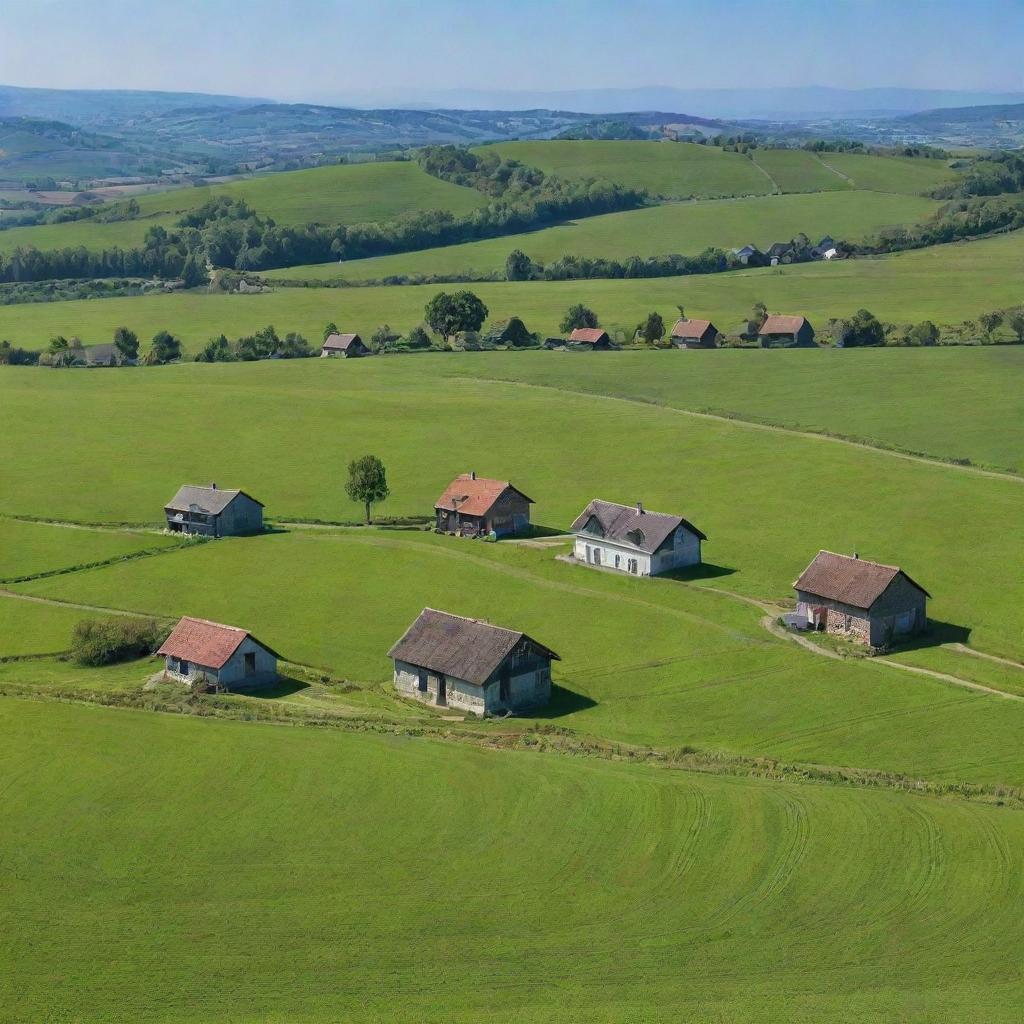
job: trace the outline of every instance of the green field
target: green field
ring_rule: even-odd
[[[955,174],[943,161],[925,158],[876,157],[871,155],[850,153],[823,153],[820,158],[827,166],[851,179],[856,188],[916,195],[929,191],[953,178]]]
[[[1024,233],[1018,232],[989,239],[937,247],[880,258],[826,262],[678,278],[473,284],[494,317],[523,316],[528,328],[544,337],[558,334],[558,324],[568,306],[581,301],[596,310],[603,326],[629,336],[646,312],[657,310],[671,324],[681,302],[691,315],[711,317],[724,333],[736,333],[754,302],[764,301],[772,311],[805,314],[821,329],[829,318],[847,316],[865,306],[884,320],[906,323],[929,319],[941,324],[956,323],[993,309],[1021,303],[1020,279],[1024,269]],[[382,322],[404,332],[422,320],[424,304],[444,286],[284,289],[253,295],[213,295],[197,292],[139,297],[0,306],[0,338],[39,349],[55,334],[81,337],[86,344],[108,340],[117,326],[127,323],[145,339],[162,329],[170,329],[192,348],[221,333],[236,337],[272,323],[280,330],[297,330],[315,340],[328,320],[367,336]]]
[[[851,182],[820,161],[815,154],[799,150],[784,150],[758,149],[753,152],[753,159],[772,179],[782,193],[796,193],[820,191],[848,190],[854,187]]]
[[[70,648],[72,631],[76,623],[88,614],[80,610],[22,600],[0,593],[0,658],[19,657],[65,652]]]
[[[734,248],[750,243],[766,249],[775,241],[790,239],[803,232],[815,241],[827,233],[838,239],[855,241],[883,227],[919,221],[935,211],[940,204],[932,200],[876,193],[847,191],[843,192],[669,204],[587,218],[533,232],[401,254],[345,262],[286,268],[266,273],[266,277],[290,280],[381,280],[394,275],[448,275],[503,272],[506,258],[513,249],[522,249],[536,262],[546,264],[566,254],[622,260],[631,255],[647,256],[677,253],[694,256],[707,247]]]
[[[1021,985],[1011,962],[1022,946],[1019,895],[1024,819],[1012,812],[895,794],[711,778],[547,755],[496,753],[438,744],[9,701],[0,706],[0,767],[16,784],[4,790],[5,919],[18,925],[0,932],[0,1000],[6,1020],[266,1021],[644,1021],[845,1022],[1018,1020]]]
[[[277,174],[218,185],[169,190],[136,197],[140,207],[139,219],[106,224],[87,221],[0,230],[0,252],[9,252],[22,245],[45,249],[84,246],[92,250],[115,246],[128,247],[141,244],[148,229],[155,224],[171,228],[183,211],[192,210],[215,197],[226,196],[247,201],[260,216],[269,217],[282,224],[302,224],[310,222],[350,224],[386,220],[425,209],[444,209],[463,214],[487,203],[482,193],[443,181],[424,173],[415,162],[386,162],[331,166]]]

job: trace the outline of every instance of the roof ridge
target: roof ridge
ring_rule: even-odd
[[[637,506],[618,502],[610,501],[606,499],[595,498],[591,500],[591,504],[594,502],[602,502],[603,504],[610,505],[627,510],[638,512]],[[667,518],[683,518],[675,513],[667,513],[654,510],[644,507],[641,514],[648,515],[663,516]]]
[[[893,570],[900,572],[904,571],[900,566],[887,563],[883,563],[868,559],[862,558],[858,555],[851,555],[826,549],[820,549],[818,554],[828,554],[843,558],[852,561],[856,561],[860,563]]]
[[[511,629],[507,627],[496,625],[488,621],[468,616],[461,615],[444,610],[435,608],[431,606],[425,606],[420,614],[424,612],[428,611],[469,622],[484,625],[494,629],[500,630],[511,633],[521,633],[522,631]]]
[[[222,623],[196,616],[186,615],[182,615],[181,619],[213,626],[224,629],[226,629],[251,635],[250,631],[243,628]]]

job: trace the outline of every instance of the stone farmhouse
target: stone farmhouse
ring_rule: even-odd
[[[574,558],[590,566],[609,568],[633,575],[650,576],[701,563],[701,542],[707,539],[704,533],[680,516],[648,511],[640,504],[629,506],[596,499],[591,501],[570,527],[575,537]]]
[[[814,328],[805,317],[773,314],[768,316],[759,330],[758,335],[762,348],[782,347],[816,347]]]
[[[679,319],[673,327],[671,333],[671,339],[674,346],[681,349],[705,349],[717,347],[717,339],[719,332],[713,323],[707,320]]]
[[[165,657],[165,674],[169,679],[190,685],[205,683],[216,689],[238,690],[257,689],[271,685],[278,679],[277,668],[278,654],[243,629],[192,617],[183,617],[157,653]]]
[[[447,706],[481,716],[521,711],[545,705],[551,697],[551,661],[560,660],[557,654],[524,633],[495,626],[485,622],[426,608],[388,653],[394,661],[394,683],[396,690],[408,697],[442,707]]]
[[[201,535],[213,538],[259,532],[263,529],[263,504],[241,490],[221,489],[214,483],[209,486],[183,485],[165,507],[167,529],[173,532]]]
[[[876,648],[890,645],[894,639],[921,631],[926,627],[926,602],[931,595],[897,566],[886,565],[822,550],[793,584],[797,595],[797,623],[806,627],[840,635]]]
[[[454,478],[435,504],[435,526],[438,531],[470,537],[485,536],[493,532],[498,537],[515,535],[530,528],[530,506],[534,501],[507,481],[478,477],[474,471]]]
[[[612,350],[618,347],[611,340],[607,332],[599,328],[576,328],[571,333],[565,345],[568,349],[580,351],[603,351]]]
[[[332,333],[324,340],[321,351],[321,358],[333,357],[350,358],[366,356],[371,354],[370,350],[364,343],[358,334],[342,334]]]

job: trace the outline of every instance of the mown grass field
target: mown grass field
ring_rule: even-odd
[[[1014,963],[1024,944],[1019,906],[1024,816],[1003,810],[882,792],[716,778],[550,755],[476,750],[455,744],[186,719],[142,713],[7,700],[0,705],[0,766],[6,779],[0,849],[7,869],[0,948],[0,1004],[5,1020],[251,1021],[260,1020],[583,1021],[890,1022],[894,1020],[1017,1021],[1022,986]]]
[[[800,150],[781,150],[759,149],[753,152],[753,160],[761,168],[768,173],[782,193],[847,190],[855,187],[848,179],[841,176],[810,153]]]
[[[935,211],[940,204],[933,200],[879,193],[847,191],[843,192],[669,204],[587,218],[538,231],[464,244],[367,259],[289,268],[268,272],[267,277],[295,280],[380,280],[393,275],[428,275],[502,272],[509,252],[520,248],[535,261],[545,264],[566,254],[622,260],[631,255],[647,256],[674,253],[696,255],[708,246],[735,248],[751,243],[767,249],[774,241],[791,239],[801,231],[816,241],[826,233],[843,240],[858,240],[883,227],[919,221]]]
[[[865,154],[845,153],[824,153],[819,155],[823,163],[851,179],[857,188],[920,195],[956,177],[956,172],[952,171],[943,161],[934,159],[893,157],[881,158]]]
[[[74,626],[88,614],[75,609],[27,601],[0,594],[0,658],[19,657],[60,653],[69,650]]]
[[[711,317],[725,333],[735,333],[755,302],[764,301],[772,311],[805,314],[820,328],[831,317],[848,316],[864,306],[884,320],[907,323],[930,319],[938,323],[958,323],[992,309],[1018,305],[1021,300],[1020,280],[1024,269],[1024,232],[875,258],[676,278],[473,284],[473,289],[488,306],[492,317],[522,316],[530,330],[553,337],[568,306],[581,301],[596,310],[604,327],[632,334],[638,321],[655,309],[671,324],[681,302],[693,316]],[[283,289],[255,295],[210,295],[203,292],[0,307],[0,337],[28,347],[43,348],[52,335],[80,336],[86,344],[109,340],[117,326],[127,324],[144,339],[165,328],[180,336],[193,349],[220,333],[239,337],[272,323],[280,330],[297,330],[315,340],[328,320],[368,336],[382,322],[404,332],[422,320],[424,304],[445,286]]]

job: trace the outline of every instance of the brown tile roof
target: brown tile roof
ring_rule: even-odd
[[[572,524],[571,531],[578,534],[592,518],[596,519],[603,532],[597,535],[611,541],[626,544],[648,553],[654,553],[681,524],[701,540],[707,540],[706,535],[691,523],[679,516],[643,510],[594,498]]]
[[[759,331],[760,335],[785,334],[795,334],[802,328],[806,321],[805,317],[801,316],[775,315],[768,316]]]
[[[389,657],[477,685],[483,685],[505,658],[524,638],[540,652],[555,660],[560,660],[557,654],[524,633],[429,608],[425,608],[399,641],[388,652]]]
[[[245,630],[239,628],[192,617],[183,617],[157,653],[182,659],[208,668],[219,669],[225,665],[244,640],[249,637],[276,657],[280,656]]]
[[[321,348],[326,349],[346,350],[355,342],[362,344],[362,338],[357,334],[335,334],[328,335]]]
[[[709,328],[714,329],[712,323],[707,320],[679,319],[673,327],[671,334],[673,338],[692,339],[701,339]]]
[[[245,492],[237,489],[226,489],[210,486],[183,485],[164,508],[179,511],[188,511],[193,504],[203,512],[211,514],[220,514],[238,495],[243,495],[262,507],[262,503],[253,498]]]
[[[531,499],[507,481],[477,477],[473,474],[460,474],[451,482],[435,504],[435,509],[455,510],[469,515],[484,516],[505,491],[511,488],[528,502],[533,503]]]
[[[571,342],[594,344],[608,338],[607,332],[599,328],[576,328],[572,332],[568,340]]]
[[[932,596],[897,566],[892,566],[822,550],[818,554],[793,585],[797,590],[868,611],[896,577],[900,575],[927,596]]]

